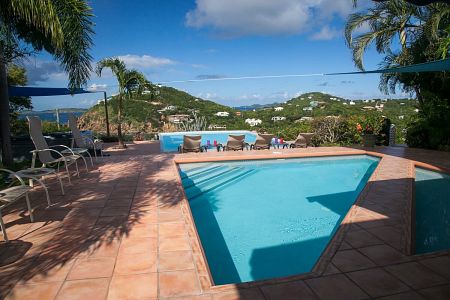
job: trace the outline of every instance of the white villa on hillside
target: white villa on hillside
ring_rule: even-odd
[[[259,125],[262,123],[262,120],[258,119],[251,118],[253,119],[246,119],[245,122],[246,123],[250,125],[252,127]]]
[[[274,110],[277,111],[281,111],[285,108],[281,107],[275,107]]]
[[[312,111],[313,109],[313,107],[309,107],[311,106],[307,107],[305,107],[304,106],[303,111]]]
[[[275,122],[280,121],[286,120],[286,117],[276,116],[272,117],[271,120]]]
[[[161,113],[167,111],[175,110],[176,108],[176,106],[170,105],[168,106],[167,106],[160,110],[158,110],[158,113]]]
[[[349,104],[350,105],[354,105],[357,104],[353,101],[350,101]]]
[[[179,114],[177,115],[171,115],[167,116],[167,120],[171,123],[178,124],[183,122],[184,121],[188,121],[190,116],[186,114]]]
[[[229,116],[229,112],[216,112],[218,113],[214,114],[215,116],[222,117],[227,117]]]

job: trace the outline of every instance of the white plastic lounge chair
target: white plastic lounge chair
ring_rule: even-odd
[[[42,163],[42,167],[51,166],[56,165],[59,172],[60,163],[63,163],[65,167],[67,174],[69,182],[70,184],[70,173],[68,167],[73,164],[76,166],[77,176],[79,176],[79,172],[77,160],[82,158],[88,171],[87,162],[83,156],[75,153],[68,147],[64,145],[57,145],[49,147],[42,133],[42,128],[41,121],[39,117],[33,116],[28,116],[29,128],[30,136],[35,146],[35,150],[31,151],[33,155],[32,160],[32,168],[36,167],[35,166],[37,156]],[[66,148],[68,155],[64,155],[63,153],[58,151],[53,148],[58,147]]]
[[[103,154],[102,149],[103,143],[101,140],[84,136],[83,136],[78,128],[77,123],[77,119],[75,115],[69,113],[68,118],[68,122],[70,129],[71,129],[73,138],[72,143],[72,149],[76,149],[83,148],[88,149],[92,149],[94,152],[95,157],[97,158],[97,150],[101,151],[100,152],[101,157]],[[78,148],[73,148],[75,147],[73,146],[80,147]]]
[[[2,209],[12,204],[20,199],[25,196],[25,198],[29,213],[31,222],[34,222],[34,219],[29,199],[28,193],[31,189],[31,187],[25,184],[21,177],[12,171],[5,169],[0,169],[1,172],[5,172],[10,174],[10,177],[15,177],[21,184],[17,186],[11,186],[5,189],[0,191],[0,227],[5,241],[8,242],[9,240],[7,236],[6,229],[4,222],[3,223]]]

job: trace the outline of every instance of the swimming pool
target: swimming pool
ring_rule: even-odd
[[[179,164],[180,176],[209,266],[215,284],[238,283],[287,276],[311,271],[318,259],[376,167],[380,159],[364,155],[356,156],[288,159]]]
[[[159,134],[160,138],[160,147],[162,152],[174,152],[178,151],[178,147],[183,143],[183,135],[202,135],[202,145],[207,145],[208,139],[212,145],[215,142],[225,144],[227,140],[229,134],[237,134],[235,135],[244,134],[245,136],[245,141],[250,143],[256,141],[256,134],[249,131],[243,131],[238,130],[234,131],[198,131],[184,132],[162,133]]]
[[[423,253],[437,251],[446,249],[450,249],[450,176],[445,174],[420,168],[416,168],[415,189],[415,196],[416,216],[415,220],[416,232],[416,253]]]

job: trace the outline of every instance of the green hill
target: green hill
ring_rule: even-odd
[[[194,113],[206,119],[206,123],[214,128],[239,129],[248,129],[266,131],[275,133],[284,132],[295,125],[298,131],[298,124],[305,119],[329,116],[349,116],[366,114],[373,111],[388,118],[401,129],[406,128],[407,121],[416,114],[416,101],[407,99],[391,100],[374,99],[370,100],[348,100],[331,95],[317,92],[306,93],[283,103],[277,103],[266,106],[256,106],[251,110],[239,110],[210,101],[195,97],[185,92],[169,87],[159,87],[159,95],[142,95],[137,98],[124,100],[124,117],[123,128],[125,133],[144,132],[155,132],[179,130],[180,126],[171,122],[169,116],[178,115],[190,115]],[[94,106],[82,116],[82,126],[97,131],[104,131],[105,118],[104,105],[101,103]],[[115,130],[117,100],[114,96],[108,103],[111,129]],[[251,128],[244,120],[248,118],[260,119],[262,124]],[[229,112],[227,117],[216,116],[216,112]],[[280,117],[275,121],[273,117]]]

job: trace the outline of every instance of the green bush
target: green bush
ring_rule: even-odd
[[[69,132],[70,130],[71,129],[67,126],[62,124],[59,125],[59,129],[57,122],[46,121],[42,121],[42,131],[44,134],[56,132]]]

